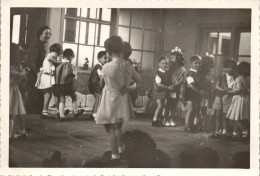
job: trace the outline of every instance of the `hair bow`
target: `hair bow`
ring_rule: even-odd
[[[182,54],[182,51],[181,50],[178,46],[176,47],[170,51],[172,52],[170,53],[177,52],[178,52]]]
[[[205,55],[209,57],[214,58],[214,55],[212,54],[210,55],[207,51]]]

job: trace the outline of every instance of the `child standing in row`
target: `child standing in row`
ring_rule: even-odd
[[[181,48],[176,47],[171,53],[170,62],[169,72],[170,76],[170,81],[174,89],[171,91],[169,97],[167,97],[167,102],[170,109],[170,114],[169,119],[167,119],[164,125],[167,127],[168,126],[173,126],[174,128],[175,124],[174,119],[176,119],[177,106],[178,104],[179,98],[183,98],[184,91],[185,75],[186,71],[184,67],[185,62],[184,57],[180,49]]]
[[[235,63],[233,60],[226,59],[224,62],[222,72],[223,70],[223,75],[221,75],[221,78],[217,81],[216,86],[216,91],[217,89],[215,100],[213,105],[213,109],[215,109],[216,119],[216,125],[215,132],[209,137],[214,138],[218,138],[220,137],[227,138],[228,124],[228,120],[226,119],[226,115],[230,107],[230,106],[232,99],[232,95],[227,93],[230,89],[231,91],[234,84],[235,76],[236,61]]]
[[[226,117],[230,120],[234,121],[235,122],[233,134],[233,138],[238,138],[238,129],[241,130],[242,135],[242,139],[247,139],[248,137],[248,130],[244,124],[243,125],[243,121],[249,121],[250,117],[250,102],[249,97],[250,83],[249,79],[250,73],[250,64],[245,62],[241,62],[237,67],[237,71],[238,75],[235,80],[233,84],[233,88],[234,89],[225,91],[229,94],[233,95],[232,101],[228,110],[227,113]]]
[[[165,57],[161,57],[158,64],[159,68],[155,77],[154,90],[153,98],[155,99],[157,103],[157,107],[155,111],[152,123],[152,126],[159,127],[164,126],[164,124],[162,122],[162,118],[160,117],[162,114],[163,108],[165,108],[165,113],[164,111],[165,116],[165,120],[166,118],[168,121],[169,111],[169,107],[168,107],[166,102],[166,98],[169,94],[169,91],[173,90],[173,86],[171,85],[170,87],[170,76],[167,70],[168,69],[168,65],[167,58]]]
[[[203,91],[199,89],[199,79],[198,70],[200,69],[202,60],[201,57],[196,55],[197,56],[192,56],[190,59],[190,65],[191,67],[186,77],[186,85],[185,98],[187,102],[187,106],[188,110],[186,114],[185,121],[185,126],[184,131],[191,132],[195,131],[194,130],[194,118],[199,116],[199,107],[201,96],[203,93]]]
[[[134,114],[130,97],[128,92],[130,83],[133,78],[136,83],[141,82],[140,77],[135,77],[133,73],[133,66],[124,61],[122,57],[123,47],[123,42],[121,38],[117,36],[112,36],[105,41],[105,48],[108,55],[112,60],[112,61],[104,65],[102,72],[102,78],[105,82],[105,86],[102,91],[102,95],[99,108],[98,107],[97,115],[95,119],[97,124],[103,124],[107,133],[108,133],[112,151],[112,155],[111,159],[114,161],[118,161],[120,158],[120,153],[122,153],[124,148],[122,138],[122,128],[123,122],[127,121],[129,118],[133,118]]]
[[[38,73],[38,77],[35,85],[36,87],[44,92],[44,101],[43,110],[41,116],[41,118],[47,118],[49,117],[48,110],[49,103],[51,99],[52,93],[52,87],[55,83],[55,65],[61,64],[60,63],[60,61],[58,61],[58,56],[59,58],[62,54],[63,53],[61,45],[57,43],[54,44],[49,47],[50,52],[46,57],[43,62],[43,66],[40,68],[40,72]]]
[[[72,49],[65,49],[63,53],[63,57],[62,62],[56,69],[56,82],[57,90],[56,90],[59,94],[58,96],[57,94],[59,101],[59,108],[60,120],[64,120],[66,119],[65,115],[66,115],[64,110],[65,108],[65,96],[70,96],[72,100],[72,103],[74,118],[77,118],[82,112],[80,111],[79,113],[78,108],[77,98],[74,87],[75,77],[73,65],[71,63],[72,59],[75,57],[74,53]]]
[[[106,56],[106,52],[104,51],[100,51],[97,56],[98,60],[99,63],[95,65],[92,71],[91,72],[89,79],[89,90],[91,94],[94,94],[95,98],[95,103],[93,108],[93,112],[92,112],[93,117],[96,117],[96,115],[99,103],[100,103],[101,95],[101,94],[103,87],[101,84],[102,74],[102,68],[107,61],[108,61]]]

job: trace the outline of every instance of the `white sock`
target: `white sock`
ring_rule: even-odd
[[[59,106],[60,117],[64,118],[65,116],[64,111],[65,105],[62,101],[61,103],[60,101]]]
[[[237,136],[237,132],[233,132],[233,136]]]
[[[124,150],[124,146],[120,147],[119,148],[119,153],[123,153]]]
[[[222,134],[226,134],[227,133],[226,129],[223,129]]]
[[[112,159],[119,159],[120,157],[120,155],[118,154],[112,154]]]
[[[48,111],[47,110],[43,110],[42,113],[44,115],[48,115]]]
[[[77,101],[73,101],[72,103],[74,114],[77,114],[78,112],[78,106]]]

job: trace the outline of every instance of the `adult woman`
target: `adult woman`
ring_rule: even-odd
[[[38,90],[36,89],[35,85],[37,77],[37,74],[39,70],[42,65],[46,54],[45,45],[49,40],[51,36],[51,29],[47,26],[42,26],[38,31],[36,36],[36,40],[30,44],[28,55],[28,63],[30,68],[30,72],[28,78],[28,97],[27,112],[33,114],[31,113],[35,113],[38,114],[42,112],[43,102],[43,97],[42,93]]]

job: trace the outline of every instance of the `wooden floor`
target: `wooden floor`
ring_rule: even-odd
[[[83,161],[87,161],[95,157],[100,156],[106,151],[110,149],[108,138],[103,126],[97,125],[92,121],[86,120],[86,118],[82,117],[76,120],[61,122],[53,120],[43,120],[38,118],[40,117],[35,115],[26,118],[26,124],[32,131],[25,140],[21,140],[15,141],[10,144],[10,159],[17,165],[21,167],[41,167],[43,159],[51,157],[54,151],[61,151],[62,157],[66,158],[66,167],[80,167]],[[192,134],[183,132],[183,126],[158,128],[152,127],[150,121],[141,119],[134,119],[124,124],[123,131],[137,129],[142,130],[150,134],[157,144],[158,148],[167,153],[171,159],[171,167],[175,168],[179,166],[179,156],[181,152],[189,151],[203,147],[210,147],[218,153],[219,157],[219,161],[217,167],[222,168],[229,168],[232,164],[232,156],[239,151],[249,151],[249,145],[236,142],[225,141],[218,139],[209,139],[209,134],[201,133]]]

